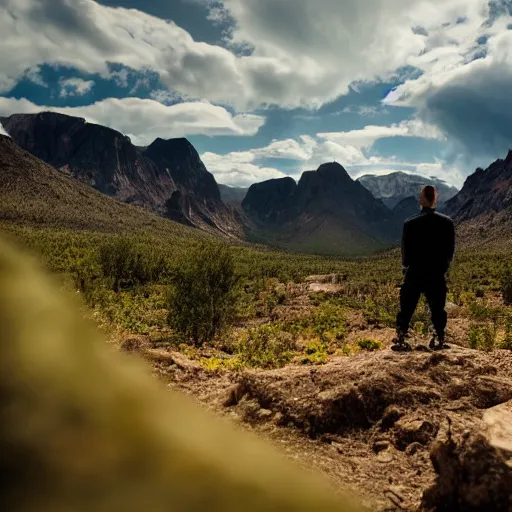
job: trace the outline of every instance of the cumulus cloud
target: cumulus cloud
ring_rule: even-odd
[[[323,139],[340,144],[348,144],[354,147],[367,149],[371,147],[377,139],[389,137],[419,137],[428,139],[445,140],[443,133],[433,125],[428,125],[419,120],[414,119],[403,121],[398,124],[394,124],[390,126],[379,126],[369,125],[360,130],[355,130],[344,132],[318,133],[318,136]]]
[[[87,81],[80,78],[71,78],[63,79],[59,80],[60,89],[60,97],[64,98],[70,96],[82,96],[90,92],[94,86],[95,82],[91,80]]]
[[[135,144],[146,145],[152,142],[157,137],[169,138],[200,134],[209,135],[255,135],[264,122],[264,117],[253,115],[231,115],[224,107],[215,106],[205,102],[190,102],[167,106],[150,99],[128,98],[119,99],[111,98],[86,106],[61,108],[40,106],[24,99],[0,98],[0,115],[6,116],[16,113],[33,113],[43,111],[53,111],[85,118],[87,121],[111,127],[129,136]]]
[[[274,168],[255,164],[255,155],[249,152],[235,152],[223,155],[208,152],[201,155],[201,157],[208,170],[213,173],[218,183],[220,183],[232,186],[247,187],[254,183],[272,179],[285,177],[286,174]]]
[[[433,163],[412,163],[401,161],[395,157],[387,158],[376,156],[367,156],[366,152],[378,138],[389,136],[410,136],[421,124],[415,123],[407,130],[397,130],[395,126],[387,127],[376,127],[380,130],[374,130],[372,126],[367,130],[330,134],[333,140],[325,140],[327,134],[318,134],[317,137],[303,136],[298,139],[274,140],[267,146],[240,152],[233,152],[226,155],[221,155],[209,152],[202,155],[204,162],[220,183],[241,186],[287,175],[275,168],[268,166],[268,160],[275,160],[278,168],[280,160],[284,159],[295,162],[294,171],[289,174],[299,177],[304,171],[317,169],[323,163],[335,161],[343,165],[354,178],[370,173],[386,174],[398,170],[403,170],[426,176],[437,176],[459,186],[463,180],[459,169],[453,167],[447,168],[443,162],[437,161]],[[371,137],[367,135],[366,131],[371,133]]]
[[[234,106],[243,111],[259,105],[275,104],[284,107],[318,107],[347,92],[350,83],[376,80],[391,76],[400,66],[415,65],[412,61],[440,48],[460,45],[463,38],[468,36],[467,29],[452,28],[449,38],[433,37],[447,27],[456,27],[456,20],[463,17],[473,29],[488,13],[487,0],[362,0],[356,2],[293,0],[225,0],[216,3],[215,19],[229,18],[233,23],[228,46],[224,47],[194,41],[190,34],[173,23],[135,10],[103,6],[92,0],[0,0],[0,32],[3,36],[0,58],[0,90],[9,90],[27,69],[45,63],[70,66],[89,73],[97,73],[123,82],[123,77],[110,69],[110,63],[118,63],[138,71],[150,70],[158,73],[162,81],[181,95]],[[229,48],[247,46],[252,50],[239,55]]]
[[[473,169],[472,165],[483,165],[503,154],[512,146],[512,47],[512,30],[506,30],[506,25],[512,22],[511,16],[505,16],[496,21],[492,25],[486,24],[480,27],[478,34],[486,41],[484,46],[485,52],[475,56],[477,50],[475,40],[468,40],[465,44],[465,50],[462,54],[454,55],[448,52],[438,53],[436,60],[417,62],[418,66],[423,66],[424,72],[422,76],[407,81],[389,93],[385,101],[389,105],[413,107],[417,109],[417,116],[425,122],[436,126],[446,134],[451,146],[452,158],[467,166],[469,172]]]

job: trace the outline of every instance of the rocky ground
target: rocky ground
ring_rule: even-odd
[[[305,467],[323,472],[340,488],[347,486],[359,492],[370,510],[512,510],[509,500],[512,471],[508,459],[512,454],[509,426],[512,413],[512,353],[508,351],[479,352],[454,345],[448,350],[433,353],[422,348],[409,353],[396,353],[387,348],[377,352],[334,358],[327,364],[313,367],[291,366],[271,371],[207,372],[197,363],[177,353],[156,350],[136,341],[124,344],[125,350],[138,350],[152,361],[154,372],[174,388],[192,395],[207,407],[266,437],[279,446],[282,451]],[[485,414],[488,423],[495,425],[492,436],[483,421]],[[451,508],[443,508],[443,504],[452,503]],[[496,504],[499,499],[506,501],[502,505]]]

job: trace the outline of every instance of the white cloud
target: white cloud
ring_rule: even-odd
[[[85,118],[89,122],[101,124],[115,129],[129,136],[136,145],[147,145],[157,137],[170,138],[197,134],[212,135],[255,135],[264,122],[264,118],[256,115],[231,115],[226,109],[203,102],[190,102],[167,106],[150,99],[127,98],[121,99],[110,98],[84,107],[61,108],[41,106],[36,105],[25,99],[0,98],[0,115],[6,116],[15,113],[33,113],[47,110]]]
[[[230,43],[235,47],[252,46],[252,53],[238,56],[228,48],[194,41],[189,33],[172,23],[132,9],[106,7],[91,0],[0,0],[0,32],[2,36],[0,55],[0,90],[9,90],[27,69],[44,63],[71,66],[88,73],[97,73],[124,83],[126,79],[109,69],[109,63],[119,63],[135,70],[157,72],[164,83],[181,95],[234,106],[244,111],[260,105],[275,104],[285,107],[318,107],[346,93],[350,83],[369,81],[391,76],[398,68],[408,65],[435,66],[434,55],[453,53],[452,57],[443,57],[444,67],[458,63],[460,51],[488,14],[487,0],[359,0],[355,2],[295,0],[225,0],[221,2],[234,23]],[[218,10],[218,1],[212,16],[217,20],[225,20],[225,13]],[[456,19],[466,17],[468,23],[456,25]],[[423,31],[411,30],[421,24]]]
[[[452,154],[451,159],[466,167],[466,175],[478,165],[486,165],[489,161],[505,154],[512,143],[512,46],[512,30],[506,30],[507,24],[512,24],[512,16],[499,18],[493,25],[486,24],[479,27],[475,34],[482,38],[487,38],[486,45],[477,45],[473,37],[475,30],[459,37],[459,45],[456,52],[445,48],[434,53],[427,59],[428,54],[417,59],[414,64],[421,68],[424,72],[420,77],[408,80],[389,93],[384,102],[390,105],[417,108],[417,117],[425,122],[436,126],[447,135]]]
[[[365,133],[363,137],[359,132],[364,130],[331,135],[339,136],[337,140],[323,140],[325,134],[318,134],[318,138],[303,136],[298,140],[289,139],[283,140],[276,140],[267,146],[240,152],[234,152],[224,155],[205,153],[202,157],[209,170],[214,173],[219,182],[239,186],[246,186],[252,183],[287,175],[276,169],[259,163],[264,159],[273,159],[277,162],[282,159],[296,161],[296,166],[293,175],[299,176],[304,171],[317,169],[323,163],[335,161],[343,165],[354,178],[370,173],[381,173],[386,174],[398,170],[404,170],[427,176],[437,176],[459,186],[463,180],[459,169],[455,167],[446,168],[445,164],[439,161],[432,163],[413,163],[403,162],[395,157],[386,158],[364,154],[378,138],[388,136],[390,132],[397,136],[409,136],[421,128],[419,123],[413,123],[405,130],[398,131],[395,127],[370,127],[371,138]]]
[[[394,124],[390,126],[381,126],[369,125],[360,130],[355,130],[343,132],[319,133],[317,136],[328,141],[344,145],[348,144],[354,147],[367,149],[371,147],[377,139],[389,137],[419,137],[428,139],[445,140],[444,135],[434,126],[428,125],[416,119],[403,121],[398,124]]]
[[[235,152],[225,155],[220,155],[208,152],[200,156],[209,171],[213,173],[218,183],[234,186],[246,187],[251,185],[251,184],[272,179],[285,177],[287,175],[276,169],[254,164],[255,156],[249,152]]]
[[[94,86],[95,82],[91,80],[87,81],[76,77],[72,78],[63,79],[59,80],[59,84],[61,88],[60,93],[60,97],[64,98],[70,96],[82,96],[90,92]]]

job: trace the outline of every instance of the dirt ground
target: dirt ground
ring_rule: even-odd
[[[475,481],[486,479],[481,475],[494,472],[501,475],[485,488],[493,489],[496,496],[510,488],[512,464],[480,437],[484,414],[503,404],[510,406],[512,418],[512,352],[503,350],[488,352],[471,350],[461,345],[467,329],[466,321],[450,310],[450,349],[434,352],[427,348],[429,338],[417,336],[410,340],[413,352],[394,352],[389,348],[395,330],[365,325],[361,312],[352,310],[348,316],[349,330],[346,342],[366,337],[382,342],[383,350],[331,358],[327,364],[316,366],[290,365],[277,370],[207,371],[198,363],[181,354],[153,348],[148,340],[136,339],[124,344],[124,349],[140,352],[151,361],[154,374],[170,387],[190,395],[205,407],[266,438],[287,456],[308,470],[324,473],[332,482],[334,489],[348,488],[359,494],[369,511],[502,510],[512,512],[512,500],[489,508],[490,498],[478,509],[479,498],[466,505],[464,500],[471,495],[467,478],[477,466],[482,472],[474,475]],[[305,284],[297,286],[286,306],[277,309],[276,318],[301,316],[312,308],[308,296],[311,291],[336,292],[340,284],[330,276],[312,276]],[[467,466],[472,457],[479,457],[486,463]],[[459,481],[459,474],[463,474],[466,481]]]
[[[434,484],[436,475],[429,452],[436,441],[448,438],[463,440],[480,424],[484,413],[494,407],[512,400],[512,353],[508,351],[486,353],[452,345],[449,350],[432,352],[420,347],[408,353],[396,353],[387,348],[373,353],[362,352],[350,357],[338,357],[321,366],[288,366],[279,370],[261,371],[250,370],[237,373],[225,371],[207,372],[196,363],[179,354],[171,353],[164,357],[156,350],[150,356],[154,373],[170,387],[191,395],[203,405],[216,413],[230,418],[242,427],[256,432],[273,443],[285,454],[308,470],[320,471],[330,478],[336,488],[350,488],[359,494],[369,510],[420,510],[424,492]]]

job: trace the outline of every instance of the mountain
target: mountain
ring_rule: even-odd
[[[228,234],[237,234],[239,224],[234,216],[234,212],[223,203],[214,177],[206,169],[197,152],[187,139],[155,140],[149,147],[138,147],[132,144],[128,137],[112,129],[87,122],[83,119],[50,112],[36,114],[20,114],[0,119],[5,130],[19,146],[55,168],[121,201],[147,208],[172,220],[211,231],[218,231]]]
[[[373,194],[375,198],[381,199],[390,209],[394,208],[403,200],[413,196],[417,198],[422,187],[426,185],[433,185],[437,188],[439,195],[439,204],[440,206],[457,194],[458,190],[454,187],[450,186],[440,179],[432,178],[401,172],[394,172],[387,175],[366,175],[359,178],[358,181]]]
[[[292,178],[275,179],[251,186],[242,204],[244,211],[254,224],[254,228],[247,234],[251,240],[293,250],[329,254],[354,254],[377,250],[390,245],[397,241],[399,230],[398,225],[393,215],[387,207],[358,182],[353,181],[344,168],[335,162],[320,166],[318,170],[305,172],[297,184]]]
[[[239,207],[247,194],[248,188],[238,187],[233,187],[221,184],[217,184],[219,189],[222,201],[226,204]]]
[[[0,221],[25,225],[102,232],[131,232],[154,233],[183,238],[198,237],[200,232],[156,215],[145,209],[120,202],[61,172],[20,148],[11,138],[0,135]]]
[[[418,197],[414,196],[409,197],[404,199],[397,204],[392,210],[395,217],[401,221],[404,221],[410,217],[414,215],[419,213],[420,209]]]
[[[453,217],[460,226],[461,234],[469,240],[476,238],[482,240],[507,238],[510,243],[512,236],[512,149],[504,160],[500,159],[491,164],[486,170],[479,168],[467,178],[462,189],[458,194],[445,204],[443,212]]]

